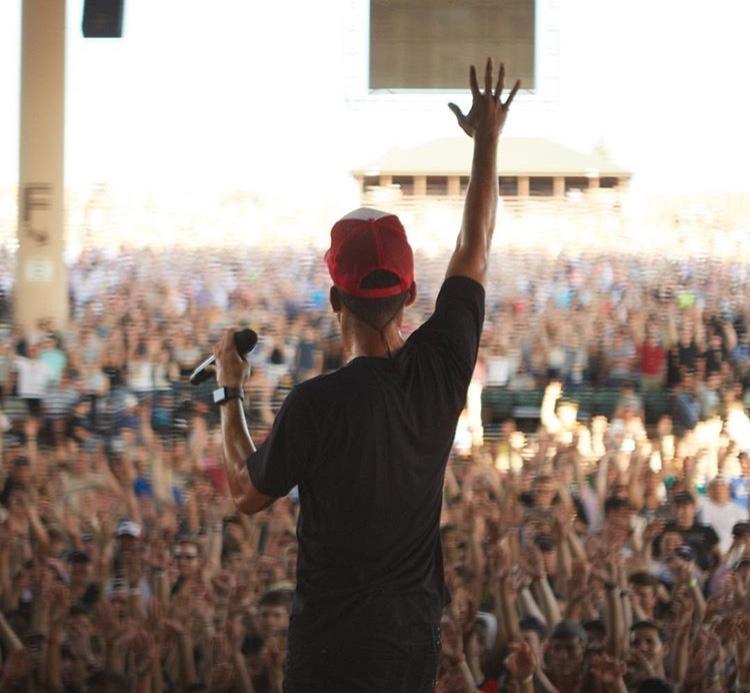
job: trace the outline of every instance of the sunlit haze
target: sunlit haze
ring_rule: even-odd
[[[85,40],[81,35],[82,0],[68,0],[66,185],[74,190],[105,182],[117,190],[149,191],[178,198],[196,191],[254,190],[270,199],[345,211],[357,198],[350,171],[391,148],[457,134],[456,123],[444,103],[451,99],[467,104],[469,93],[368,96],[366,78],[367,0],[332,0],[326,3],[171,0],[127,0],[122,40]],[[750,18],[750,4],[733,0],[718,0],[710,4],[661,1],[568,0],[543,3],[559,17],[559,59],[550,68],[560,81],[543,99],[523,94],[508,123],[506,135],[543,137],[587,151],[602,146],[615,161],[633,170],[633,189],[672,192],[750,190],[750,141],[745,133],[750,107],[743,76],[750,54],[745,34]],[[17,179],[21,0],[0,2],[0,88],[5,106],[0,113],[0,187],[14,186]],[[542,32],[537,38],[542,44],[550,38]]]

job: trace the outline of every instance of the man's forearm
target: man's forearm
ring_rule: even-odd
[[[17,635],[11,625],[7,621],[0,610],[0,639],[8,652],[13,652],[24,649],[23,643]]]
[[[249,432],[240,400],[231,400],[222,405],[221,412],[221,419],[224,459],[224,467],[231,496],[237,508],[243,513],[252,514],[266,508],[273,502],[274,498],[260,493],[252,483],[247,465],[248,458],[256,449]]]
[[[624,647],[623,636],[623,624],[622,605],[620,599],[620,591],[618,586],[611,587],[605,585],[606,593],[606,620],[605,620],[607,632],[609,653],[615,658],[620,658]]]
[[[557,625],[562,620],[562,616],[559,605],[546,576],[543,576],[536,580],[533,585],[536,589],[536,600],[545,615],[545,619],[550,629]]]
[[[224,466],[229,488],[233,499],[237,501],[247,495],[247,472],[246,463],[248,458],[256,449],[249,432],[245,418],[241,400],[235,399],[227,402],[221,406],[221,425],[223,442]]]
[[[460,249],[480,261],[486,260],[495,224],[498,195],[497,165],[496,161],[499,135],[477,133],[474,139],[474,150],[470,180],[466,196],[461,230],[458,241]]]
[[[689,624],[688,626],[679,628],[673,640],[673,645],[675,652],[672,674],[673,681],[681,688],[686,676],[689,662],[690,636]]]
[[[523,616],[532,616],[537,619],[545,625],[547,625],[547,619],[537,602],[529,587],[525,587],[518,593],[518,601],[522,617]]]
[[[61,624],[57,624],[50,627],[50,632],[45,655],[46,669],[44,676],[45,684],[48,690],[56,692],[64,690],[61,674],[62,666],[61,647],[61,643],[63,636]]]
[[[517,640],[520,636],[520,631],[518,615],[516,608],[515,601],[511,597],[506,582],[511,579],[506,576],[501,583],[500,596],[500,600],[501,610],[505,627],[505,633],[508,640]]]
[[[464,659],[458,666],[458,670],[461,676],[461,684],[462,686],[461,693],[474,693],[477,689],[477,685],[470,668]]]

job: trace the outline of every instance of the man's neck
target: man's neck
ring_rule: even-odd
[[[358,325],[343,330],[343,344],[346,363],[358,357],[370,357],[385,358],[393,356],[400,351],[404,344],[398,325],[392,323],[383,330],[382,334],[373,329],[366,326]]]

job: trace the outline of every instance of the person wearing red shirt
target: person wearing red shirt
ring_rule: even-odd
[[[663,384],[664,380],[665,351],[659,341],[655,324],[648,324],[645,340],[638,346],[638,357],[641,380],[641,386],[643,390],[652,390],[660,388]]]

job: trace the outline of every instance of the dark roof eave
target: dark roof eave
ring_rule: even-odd
[[[420,176],[439,177],[443,176],[450,177],[456,176],[463,177],[469,177],[469,171],[450,171],[446,172],[403,170],[378,170],[358,169],[351,172],[355,177],[376,176]],[[502,177],[574,177],[578,178],[590,176],[580,171],[563,172],[541,171],[532,172],[526,171],[498,171],[498,175]],[[599,178],[611,177],[624,178],[628,179],[632,177],[632,172],[615,170],[597,170]]]

